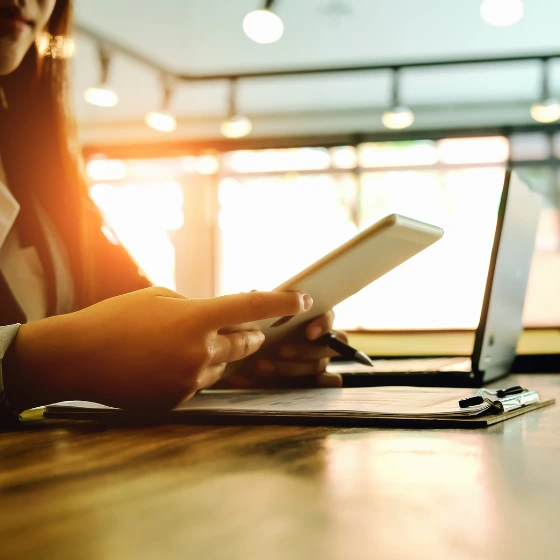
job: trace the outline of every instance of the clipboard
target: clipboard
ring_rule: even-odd
[[[192,399],[167,412],[141,411],[129,411],[81,401],[71,401],[48,406],[43,414],[47,418],[93,420],[108,423],[144,423],[241,424],[267,424],[334,425],[408,428],[483,428],[555,403],[554,399],[544,398],[536,391],[520,387],[493,390],[489,389],[476,390],[434,387],[391,387],[279,390],[206,390],[199,393]]]

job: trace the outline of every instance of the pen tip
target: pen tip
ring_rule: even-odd
[[[372,361],[364,352],[360,351],[356,351],[355,355],[355,359],[357,362],[367,366],[374,367],[374,363]]]

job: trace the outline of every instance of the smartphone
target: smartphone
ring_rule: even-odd
[[[297,291],[308,294],[313,298],[314,304],[309,311],[296,316],[275,318],[226,328],[227,332],[258,329],[265,334],[265,341],[258,353],[276,343],[291,340],[304,339],[304,329],[308,322],[324,313],[439,240],[443,235],[443,230],[439,227],[396,214],[392,214],[377,222],[300,272],[276,288],[275,291]],[[229,374],[241,367],[244,360],[228,364],[224,375]]]

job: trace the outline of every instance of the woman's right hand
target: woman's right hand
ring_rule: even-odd
[[[227,363],[242,359],[258,350],[265,337],[260,331],[245,331],[223,334],[217,332],[224,327],[269,318],[293,315],[307,311],[312,305],[311,297],[293,292],[253,292],[208,299],[188,299],[166,288],[149,288],[106,300],[77,312],[22,325],[9,352],[10,367],[5,367],[4,380],[7,399],[15,406],[23,409],[63,400],[87,400],[121,408],[140,409],[144,407],[170,409],[199,390],[212,385],[220,378]]]

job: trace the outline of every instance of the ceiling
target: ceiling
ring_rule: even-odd
[[[275,11],[284,19],[285,34],[277,44],[258,45],[245,36],[240,25],[245,14],[263,4],[256,0],[75,0],[77,21],[177,72],[202,74],[417,61],[469,57],[489,57],[560,52],[560,3],[552,0],[525,0],[525,17],[513,27],[499,28],[487,25],[479,16],[479,0],[276,0]],[[380,114],[389,102],[391,77],[386,71],[373,73],[322,75],[244,80],[239,85],[239,107],[254,120],[254,135],[263,136],[373,131],[381,129]],[[539,95],[540,63],[534,62],[408,70],[402,72],[402,99],[417,111],[416,128],[529,123],[528,106]],[[83,91],[98,80],[98,64],[94,42],[80,35],[73,67],[75,102],[84,141],[97,142],[168,139],[169,135],[152,132],[142,122],[144,114],[160,105],[161,85],[157,73],[117,53],[111,63],[110,82],[120,95],[120,105],[111,109],[96,108],[83,101]],[[227,83],[219,81],[179,84],[174,93],[172,107],[180,122],[175,137],[218,137],[219,123],[227,108]],[[560,94],[560,60],[552,64],[552,89]]]

